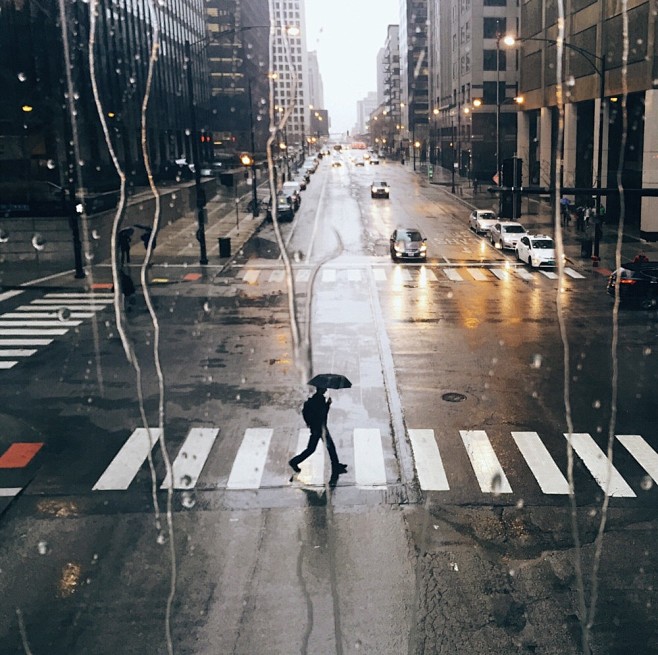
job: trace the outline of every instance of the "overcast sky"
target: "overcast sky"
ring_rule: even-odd
[[[332,132],[342,132],[352,129],[356,121],[356,102],[362,99],[371,91],[377,91],[376,61],[377,53],[384,46],[388,24],[399,24],[399,0],[305,0],[306,17],[307,49],[317,51],[320,71],[323,83],[325,104],[329,112]]]

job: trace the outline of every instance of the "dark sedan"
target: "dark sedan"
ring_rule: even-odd
[[[620,301],[628,304],[635,303],[645,307],[655,307],[658,301],[658,262],[646,261],[625,263],[610,275],[607,287],[607,293],[614,297],[617,287],[619,291]]]
[[[394,262],[400,259],[416,260],[425,261],[427,250],[427,241],[417,229],[409,228],[397,228],[390,237],[390,251],[391,257]]]

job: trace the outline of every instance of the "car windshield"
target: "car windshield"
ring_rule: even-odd
[[[549,239],[542,239],[540,240],[532,240],[532,246],[536,249],[554,249],[554,242]]]
[[[494,212],[480,212],[479,214],[479,218],[482,219],[490,220],[494,220],[496,217]]]
[[[387,182],[383,181],[379,182],[373,182],[374,187],[375,186],[379,186],[383,187],[387,186]]]
[[[419,231],[411,230],[402,230],[397,232],[397,236],[398,240],[411,241],[422,241],[423,237]]]
[[[525,233],[525,229],[521,226],[513,225],[511,226],[503,226],[502,230],[508,233]]]

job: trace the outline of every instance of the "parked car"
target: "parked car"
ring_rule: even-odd
[[[556,265],[555,244],[551,237],[539,234],[534,235],[526,234],[520,238],[516,246],[516,255],[518,260],[522,261],[535,268],[544,267],[553,267]]]
[[[365,165],[364,159],[360,158],[355,160],[355,166],[360,167],[364,167]]]
[[[613,297],[618,287],[620,300],[623,304],[638,304],[644,308],[655,307],[658,303],[658,262],[646,261],[624,263],[610,275],[607,286],[607,293]]]
[[[373,181],[371,185],[371,198],[389,198],[390,191],[390,187],[386,181]]]
[[[496,245],[501,249],[516,249],[517,243],[527,232],[525,228],[520,223],[513,221],[497,221],[489,228],[489,237],[492,245]]]
[[[498,220],[496,214],[490,210],[483,210],[474,210],[469,217],[469,228],[478,233],[486,233],[493,224]]]
[[[301,187],[299,183],[295,181],[287,181],[282,186],[281,193],[287,197],[290,197],[292,200],[294,212],[298,210],[301,203]]]
[[[334,158],[334,159],[332,162],[332,168],[337,168],[342,167],[342,162],[340,159]]]
[[[419,260],[423,261],[426,259],[427,247],[426,238],[423,237],[419,230],[412,228],[396,228],[392,234],[390,240],[390,253],[391,257],[394,262],[400,259]]]
[[[370,164],[373,165],[379,165],[380,161],[378,157],[373,155],[370,159]]]
[[[292,204],[286,196],[280,193],[276,198],[277,221],[292,221],[294,217],[295,212]],[[272,213],[273,205],[271,197],[267,207],[266,220],[272,220],[273,216],[273,211]]]

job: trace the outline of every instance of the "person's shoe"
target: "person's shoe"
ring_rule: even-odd
[[[301,470],[297,464],[296,465],[292,459],[291,458],[288,463],[295,473],[297,473],[301,472]]]

